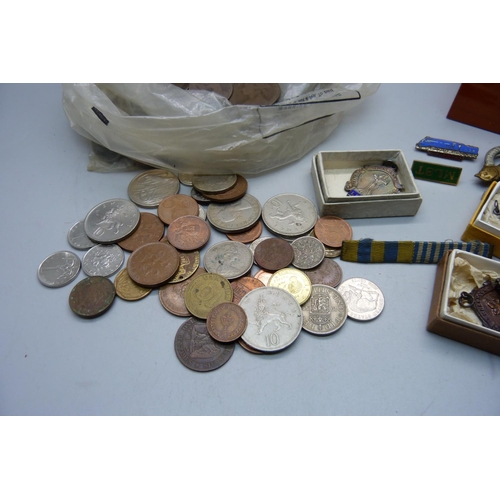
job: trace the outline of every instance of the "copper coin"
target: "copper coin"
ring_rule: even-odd
[[[236,241],[247,244],[252,242],[258,238],[259,238],[262,232],[262,224],[259,220],[256,225],[249,229],[243,232],[226,234],[227,238],[233,241]]]
[[[335,216],[330,215],[328,216],[323,216],[319,218],[315,225],[314,230],[316,237],[325,245],[332,247],[341,247],[343,241],[352,239],[352,228],[346,220]]]
[[[287,267],[293,261],[294,255],[293,247],[285,240],[278,238],[268,238],[259,243],[255,249],[254,256],[255,262],[261,267],[269,271],[275,271]]]
[[[254,278],[259,279],[257,280],[261,281],[266,287],[273,273],[263,270],[259,270],[254,276]]]
[[[198,216],[191,215],[187,215],[178,218],[171,223],[167,232],[167,239],[171,245],[179,250],[188,251],[196,250],[204,246],[208,241],[210,237],[211,231],[209,224]]]
[[[281,90],[279,84],[275,83],[235,83],[233,86],[233,92],[229,100],[234,105],[256,105],[265,106],[274,104],[279,98],[281,94]]]
[[[240,339],[239,337],[238,342],[242,348],[249,352],[253,354],[258,354],[260,355],[267,354],[263,351],[259,351],[250,346],[241,338]]]
[[[116,243],[124,250],[131,252],[137,248],[147,243],[158,242],[163,236],[165,228],[164,224],[156,215],[146,212],[141,212],[139,224],[136,230],[132,234],[132,235]]]
[[[189,90],[202,90],[211,91],[220,95],[228,99],[231,95],[233,91],[233,85],[230,83],[189,83]]]
[[[176,194],[164,198],[160,203],[158,207],[158,216],[165,224],[170,225],[176,218],[187,215],[192,215],[197,216],[199,212],[198,203],[190,196],[183,194]]]
[[[246,312],[238,305],[233,302],[225,302],[214,307],[209,313],[206,320],[207,328],[210,335],[216,340],[223,342],[233,342],[243,335],[248,324]]]
[[[94,318],[106,312],[111,306],[114,300],[116,292],[113,284],[108,278],[97,276],[85,278],[74,286],[70,294],[69,299],[69,304],[72,311],[79,316],[85,318]]]
[[[144,245],[136,249],[130,256],[127,263],[127,268],[130,278],[141,286],[150,287],[154,287],[162,285],[170,279],[176,272],[179,266],[180,259],[177,250],[171,245],[160,242],[155,242]]]
[[[236,183],[233,187],[222,193],[213,193],[211,194],[203,192],[202,195],[205,199],[210,201],[222,203],[235,201],[241,198],[246,194],[248,187],[248,183],[246,179],[242,176],[237,174],[237,178]]]
[[[259,287],[265,286],[263,282],[256,278],[248,276],[244,276],[235,280],[231,282],[231,286],[233,290],[233,302],[238,304],[244,295],[256,288],[261,288]],[[268,274],[271,276],[271,273]]]
[[[186,306],[184,297],[186,288],[194,278],[206,272],[204,268],[198,268],[191,277],[181,282],[173,284],[167,284],[159,288],[158,293],[161,304],[167,311],[177,316],[185,317],[192,316]]]
[[[320,265],[312,269],[304,270],[304,272],[310,279],[312,284],[321,284],[330,286],[334,288],[338,286],[342,280],[343,273],[341,267],[335,262],[329,259],[324,259]]]

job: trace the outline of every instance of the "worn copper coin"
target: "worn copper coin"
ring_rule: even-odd
[[[273,273],[266,271],[261,269],[255,273],[254,278],[258,279],[260,281],[266,286],[268,285],[269,280],[271,277]]]
[[[230,284],[228,280],[222,276],[214,273],[206,273],[198,276],[190,282],[185,291],[185,300],[188,311],[193,315],[202,319],[206,319],[211,309],[220,303],[225,302],[231,302],[233,297],[233,292]]]
[[[239,337],[238,342],[242,348],[249,352],[253,354],[257,354],[262,355],[266,354],[265,352],[257,350],[251,347],[241,338],[240,339]]]
[[[233,302],[238,304],[243,297],[245,295],[252,290],[259,287],[265,286],[263,282],[254,277],[244,276],[231,282],[231,286],[233,289]],[[271,276],[271,273],[268,274]]]
[[[99,276],[87,277],[75,285],[70,294],[69,299],[69,304],[72,311],[79,316],[85,318],[94,318],[106,312],[111,306],[115,297],[115,288],[112,282],[107,278]]]
[[[156,215],[146,212],[141,212],[139,224],[136,230],[128,237],[118,242],[118,245],[123,249],[130,252],[147,243],[158,242],[163,236],[165,228],[164,224]]]
[[[115,278],[114,283],[117,295],[124,300],[131,301],[136,301],[141,299],[145,297],[151,293],[152,289],[143,287],[134,282],[129,276],[126,268],[120,271]]]
[[[246,194],[248,187],[248,183],[246,179],[241,175],[237,175],[236,184],[232,187],[226,191],[222,193],[201,193],[201,197],[202,195],[205,200],[222,203],[235,201],[241,198]]]
[[[341,267],[335,262],[329,259],[324,259],[320,265],[312,269],[304,270],[305,274],[310,278],[312,284],[323,284],[334,288],[338,286],[341,281],[343,276]]]
[[[223,365],[229,360],[233,353],[235,348],[235,343],[222,343],[213,339],[208,332],[206,322],[195,318],[191,318],[184,322],[178,330],[175,337],[174,345],[176,354],[180,362],[189,369],[200,372],[205,372],[217,369]]]
[[[265,106],[274,104],[279,98],[281,94],[281,90],[279,84],[275,83],[235,83],[233,86],[233,92],[229,100],[234,105],[256,105]]]
[[[211,231],[209,224],[198,216],[192,215],[185,215],[174,220],[170,225],[167,232],[167,238],[170,244],[179,250],[188,251],[196,250],[204,246],[208,241],[210,237]]]
[[[158,293],[161,305],[169,312],[177,316],[186,317],[191,315],[185,304],[185,290],[194,278],[206,272],[204,268],[199,267],[191,277],[181,282],[173,284],[168,283],[159,288]]]
[[[177,250],[170,245],[160,242],[155,242],[144,245],[135,250],[130,256],[127,263],[127,268],[130,278],[141,286],[152,287],[160,286],[167,282],[177,271],[180,259]]]
[[[225,302],[214,307],[209,313],[206,320],[207,328],[210,335],[216,340],[223,342],[233,342],[243,335],[247,326],[247,317],[245,312],[239,305],[232,302]]]
[[[230,240],[239,242],[247,244],[252,242],[257,239],[261,235],[262,231],[262,224],[259,220],[256,225],[249,229],[245,231],[238,233],[231,233],[225,234]]]
[[[189,83],[189,90],[204,90],[213,92],[218,94],[227,99],[230,97],[233,91],[233,83]]]
[[[169,225],[176,219],[181,216],[190,215],[197,216],[199,212],[198,203],[190,196],[183,194],[174,194],[163,199],[158,206],[158,216],[165,224]]]
[[[318,239],[326,245],[330,247],[341,247],[343,241],[352,239],[353,231],[352,233],[352,228],[346,220],[335,216],[329,215],[320,217],[316,223],[314,229],[315,234]]]
[[[285,240],[278,238],[268,238],[259,243],[255,249],[254,256],[255,262],[261,267],[269,271],[275,271],[287,267],[293,261],[294,255],[293,247]]]
[[[178,252],[180,261],[177,271],[172,278],[169,279],[167,283],[171,284],[180,282],[184,281],[193,275],[199,267],[200,261],[200,255],[199,251],[193,251],[191,252]]]

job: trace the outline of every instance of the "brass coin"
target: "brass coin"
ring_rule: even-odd
[[[147,243],[158,242],[163,236],[165,228],[164,224],[156,215],[146,212],[141,212],[139,224],[136,230],[128,237],[122,240],[117,243],[122,249],[130,252]]]
[[[235,280],[231,282],[231,286],[233,289],[233,302],[238,304],[244,295],[256,288],[261,288],[259,287],[265,286],[263,282],[257,278],[248,276],[244,276]],[[269,273],[269,277],[272,275]]]
[[[322,263],[313,269],[305,270],[304,271],[311,281],[312,284],[323,284],[334,288],[338,286],[342,280],[343,273],[341,267],[335,262],[329,259],[324,259]]]
[[[273,273],[263,270],[259,270],[254,276],[254,278],[259,279],[257,280],[261,281],[266,287]]]
[[[189,90],[202,90],[211,91],[220,95],[228,99],[231,95],[233,91],[233,85],[230,83],[189,83]]]
[[[198,276],[189,284],[185,291],[185,300],[187,309],[192,315],[202,319],[206,319],[211,309],[222,302],[231,302],[233,297],[233,291],[228,280],[222,276],[214,273],[206,273]]]
[[[199,267],[200,261],[200,254],[197,250],[192,252],[178,252],[180,260],[180,263],[177,271],[172,278],[171,277],[168,281],[169,284],[178,283],[184,281],[193,275]]]
[[[229,100],[234,105],[256,105],[265,106],[274,104],[279,98],[281,94],[281,90],[279,84],[275,83],[235,83],[233,86],[233,92]]]
[[[170,245],[160,242],[155,242],[144,245],[135,250],[130,256],[127,263],[127,268],[130,278],[141,286],[150,287],[156,287],[165,284],[176,272],[179,266],[180,259],[177,250]]]
[[[248,183],[246,179],[241,175],[237,174],[236,184],[232,187],[226,191],[222,193],[201,193],[203,197],[207,200],[220,203],[229,202],[235,201],[241,198],[246,194],[248,187]]]
[[[352,239],[352,228],[346,220],[335,216],[330,215],[328,216],[323,216],[319,218],[315,225],[314,230],[316,236],[325,246],[341,248],[343,241]]]
[[[158,207],[158,216],[165,224],[169,225],[176,219],[181,216],[190,215],[197,216],[199,212],[198,203],[190,196],[183,194],[176,194],[164,198],[160,203]]]
[[[308,276],[301,270],[293,268],[285,268],[274,273],[270,278],[267,286],[280,288],[290,293],[297,301],[301,305],[305,303],[310,298],[312,291],[312,285]]]
[[[263,225],[262,224],[259,220],[256,225],[249,229],[245,231],[237,233],[229,233],[225,235],[231,240],[247,244],[252,242],[261,236]]]
[[[141,299],[145,297],[151,293],[152,289],[142,287],[136,283],[129,277],[126,267],[119,272],[115,278],[114,283],[117,295],[124,300],[131,301],[136,301]]]
[[[293,261],[294,255],[293,247],[285,240],[278,238],[268,238],[259,243],[255,249],[254,256],[255,262],[261,267],[269,271],[275,271],[287,267]]]
[[[208,333],[216,340],[223,342],[233,342],[243,335],[248,324],[246,312],[238,305],[233,302],[225,302],[214,307],[208,314],[206,322]]]
[[[196,250],[204,246],[208,241],[210,237],[211,231],[209,224],[198,216],[190,215],[185,215],[174,220],[170,225],[167,232],[167,239],[171,245],[179,250],[188,251]]]
[[[75,285],[70,294],[69,299],[69,304],[72,311],[79,316],[83,318],[94,318],[106,312],[111,306],[115,297],[115,288],[112,282],[107,278],[99,276],[85,278]]]

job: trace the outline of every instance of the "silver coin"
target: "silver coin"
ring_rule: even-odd
[[[195,189],[193,188],[192,188],[190,193],[191,197],[197,201],[199,203],[203,203],[207,204],[212,203],[210,202],[212,201],[205,197]]]
[[[96,244],[89,239],[85,231],[84,226],[84,221],[82,220],[73,225],[70,229],[67,236],[68,241],[71,246],[79,250],[86,250],[90,248]]]
[[[372,282],[364,278],[351,278],[344,281],[339,285],[338,290],[346,302],[349,317],[353,319],[364,321],[370,320],[376,318],[382,311],[384,307],[384,297],[380,289]]]
[[[157,169],[153,169],[137,175],[129,184],[128,189],[128,196],[133,202],[140,206],[148,208],[157,207],[165,197],[179,193],[180,184],[178,178],[172,173],[168,171]]]
[[[312,286],[312,292],[311,296],[306,303],[302,305],[303,319],[303,328],[309,332],[318,335],[327,335],[337,331],[342,327],[347,318],[347,306],[342,296],[338,291],[331,287],[326,285],[316,284]]]
[[[56,288],[64,286],[74,280],[79,273],[81,264],[78,256],[72,252],[68,251],[59,251],[50,255],[39,265],[38,272],[38,277],[41,283],[47,287]]]
[[[255,197],[247,193],[237,201],[229,203],[211,203],[207,209],[207,217],[210,223],[218,230],[225,233],[230,233],[243,231],[253,226],[259,219],[262,211],[260,203]]]
[[[253,264],[253,255],[249,248],[242,243],[233,241],[224,241],[213,245],[206,251],[204,258],[203,266],[208,273],[220,274],[227,279],[235,279],[244,275],[250,270]]]
[[[292,344],[298,337],[302,327],[303,321],[302,309],[292,295],[286,291],[276,287],[261,287],[251,291],[242,298],[239,304],[246,312],[248,320],[248,324],[245,332],[241,338],[252,348],[265,352],[273,352],[281,350]]]
[[[218,193],[223,192],[228,190],[236,184],[237,178],[236,174],[229,174],[227,175],[194,175],[192,178],[192,184],[194,188],[202,192],[211,193]]]
[[[285,237],[296,236],[302,236],[311,230],[317,221],[318,217],[317,209],[313,203],[303,196],[297,194],[287,193],[277,195],[269,199],[264,205],[262,209],[262,216],[264,223],[270,231]]]
[[[108,245],[99,244],[88,250],[83,257],[82,262],[82,270],[89,276],[97,276],[106,277],[115,273],[122,265],[124,261],[124,253],[120,246],[114,244]]]
[[[84,221],[85,232],[90,239],[99,243],[114,243],[123,239],[132,233],[136,228],[140,220],[140,212],[136,205],[131,201],[124,199],[112,199],[100,203],[91,210],[87,215]]]
[[[204,220],[207,218],[205,209],[200,205],[199,206],[199,212],[198,217],[199,217]]]
[[[291,244],[294,251],[294,258],[291,264],[300,269],[311,269],[319,265],[324,260],[325,254],[325,248],[322,242],[315,238],[308,236],[304,236],[293,241]]]

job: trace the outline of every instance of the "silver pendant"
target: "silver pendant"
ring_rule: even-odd
[[[393,194],[404,191],[404,187],[399,181],[397,174],[397,167],[395,163],[388,161],[384,161],[382,165],[368,165],[357,169],[352,173],[350,181],[347,182],[344,189],[346,190],[348,196],[363,196]]]

